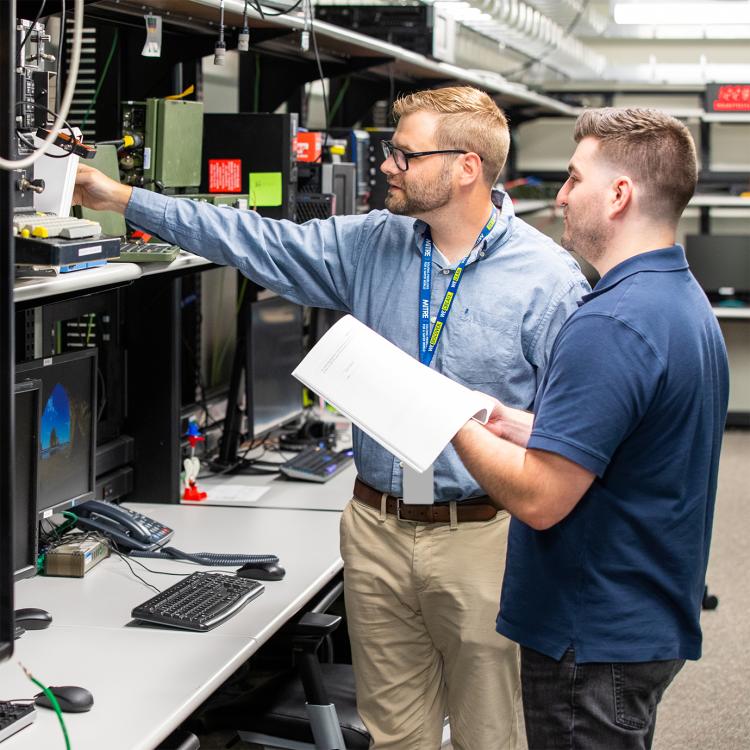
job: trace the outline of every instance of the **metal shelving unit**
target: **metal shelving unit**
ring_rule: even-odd
[[[579,110],[551,96],[536,92],[522,85],[508,81],[491,72],[469,71],[454,65],[434,60],[386,42],[328,23],[316,20],[315,29],[323,63],[335,64],[334,74],[340,74],[348,68],[352,71],[364,71],[376,77],[426,85],[463,83],[480,87],[492,94],[501,105],[509,107],[530,107],[541,113],[575,116]],[[266,16],[264,20],[252,9],[250,18],[251,42],[260,51],[291,55],[298,59],[314,60],[312,52],[303,53],[299,47],[299,33],[305,24],[302,15]],[[152,12],[163,14],[163,23],[205,35],[216,35],[219,15],[219,0],[149,0],[148,7]],[[89,13],[98,11],[142,17],[145,5],[131,0],[101,0],[90,5]],[[225,27],[242,27],[243,0],[225,0]],[[232,47],[235,35],[233,30],[227,47]]]

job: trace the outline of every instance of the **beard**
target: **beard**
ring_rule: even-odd
[[[400,190],[393,192],[389,190],[386,195],[385,202],[385,207],[394,214],[414,216],[441,208],[451,200],[453,193],[451,182],[451,164],[445,164],[439,175],[430,182],[413,183],[409,184],[405,179],[399,186]]]
[[[562,247],[581,256],[584,260],[593,265],[604,255],[612,236],[612,229],[593,215],[593,211],[589,211],[584,215],[579,216],[576,220],[573,228],[569,219],[560,241]]]

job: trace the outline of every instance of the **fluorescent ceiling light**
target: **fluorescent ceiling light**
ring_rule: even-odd
[[[739,24],[750,23],[750,2],[738,1],[730,2],[669,3],[665,2],[616,3],[614,9],[614,19],[617,24],[648,25],[702,25]]]

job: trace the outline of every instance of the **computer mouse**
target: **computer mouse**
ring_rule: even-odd
[[[84,688],[76,686],[50,686],[49,690],[56,698],[62,712],[71,713],[77,713],[89,711],[93,705],[94,701],[92,694]],[[53,708],[51,702],[44,692],[40,692],[35,697],[35,702],[37,706],[48,708]]]
[[[273,563],[264,564],[248,563],[239,568],[236,573],[239,577],[265,581],[277,581],[283,579],[285,575],[285,569],[277,564]]]
[[[39,630],[49,627],[52,621],[52,617],[50,613],[45,610],[36,608],[22,608],[15,611],[14,615],[16,625],[26,630]]]

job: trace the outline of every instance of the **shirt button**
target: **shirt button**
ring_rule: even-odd
[[[451,269],[443,269],[442,273],[445,275],[447,275],[451,273]]]
[[[484,256],[485,258],[485,251],[481,250],[483,251],[479,251],[478,255],[483,258]]]
[[[404,468],[404,464],[401,460],[401,462],[399,462],[399,467],[403,469]]]

